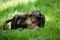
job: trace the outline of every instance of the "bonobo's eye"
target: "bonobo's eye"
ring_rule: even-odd
[[[37,16],[36,15],[32,15],[31,18],[36,19]]]

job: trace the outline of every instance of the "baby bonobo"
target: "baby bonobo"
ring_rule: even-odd
[[[29,13],[22,15],[16,15],[11,19],[6,20],[3,24],[3,30],[7,29],[5,27],[10,21],[11,23],[11,29],[15,29],[22,28],[22,29],[26,28],[33,29],[37,29],[41,27],[44,27],[45,21],[45,16],[38,11],[35,11],[31,12],[31,14],[27,14]]]

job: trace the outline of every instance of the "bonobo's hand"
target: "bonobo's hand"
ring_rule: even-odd
[[[37,26],[36,26],[32,29],[37,30],[41,27]]]

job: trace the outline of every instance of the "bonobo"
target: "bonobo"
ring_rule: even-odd
[[[6,27],[7,23],[11,22],[11,29],[23,28],[24,30],[24,28],[37,29],[40,27],[44,27],[45,21],[45,17],[42,13],[41,15],[41,12],[37,11],[33,11],[32,13],[31,11],[31,14],[17,15],[16,15],[11,19],[9,19],[3,23],[3,30],[5,30],[5,25]]]
[[[27,26],[25,22],[26,17],[23,15],[17,15],[19,14],[16,15],[11,19],[6,20],[3,24],[3,30],[7,29],[4,27],[8,24],[7,23],[11,22],[11,29],[23,28],[27,28],[25,27]]]

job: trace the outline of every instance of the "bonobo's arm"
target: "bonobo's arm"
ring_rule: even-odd
[[[10,19],[6,20],[3,24],[3,30],[5,30],[5,26],[8,25],[6,24],[12,21],[12,19]]]

